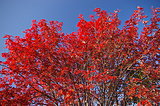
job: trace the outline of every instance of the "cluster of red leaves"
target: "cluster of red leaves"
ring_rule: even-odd
[[[109,13],[99,8],[95,8],[96,16],[90,15],[90,21],[86,21],[81,14],[80,16],[80,20],[76,26],[80,28],[77,31],[67,35],[61,32],[62,23],[55,21],[46,22],[44,19],[38,22],[34,20],[30,29],[24,31],[25,35],[22,39],[18,36],[14,37],[7,35],[3,38],[7,38],[6,43],[6,48],[10,51],[7,53],[3,53],[2,57],[6,58],[6,62],[1,62],[0,64],[4,66],[0,73],[2,75],[0,78],[0,104],[3,105],[27,105],[31,104],[40,105],[69,105],[76,104],[80,106],[83,105],[93,105],[97,104],[110,106],[114,104],[121,105],[127,105],[130,103],[146,104],[150,105],[154,104],[158,104],[159,100],[159,84],[158,86],[160,76],[159,67],[159,46],[160,30],[158,24],[160,22],[159,13],[159,8],[153,9],[153,17],[148,21],[144,21],[145,16],[143,12],[143,8],[138,7],[131,16],[129,20],[126,21],[124,26],[120,29],[119,27],[120,23],[118,16],[118,10],[113,13]],[[143,30],[139,35],[138,26],[140,22],[144,23]]]

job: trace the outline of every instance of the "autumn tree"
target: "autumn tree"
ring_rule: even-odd
[[[160,9],[158,8],[152,9],[152,18],[147,20],[147,16],[144,15],[143,8],[138,7],[126,22],[123,27],[118,17],[118,11],[111,13],[109,13],[99,8],[94,9],[97,15],[91,15],[89,21],[84,20],[83,15],[79,16],[79,21],[77,25],[78,29],[77,31],[70,34],[65,34],[61,31],[62,23],[55,21],[47,21],[43,19],[38,22],[34,20],[31,28],[24,31],[25,35],[23,38],[16,36],[6,35],[6,47],[9,51],[6,53],[2,53],[2,57],[4,57],[5,61],[1,63],[2,69],[0,72],[1,75],[0,80],[0,104],[3,106],[16,105],[31,105],[72,106],[111,106],[115,105],[120,106],[126,106],[132,104],[144,105],[146,106],[157,105],[160,100],[159,84],[160,74],[159,68],[160,46],[160,31],[159,24],[160,20],[159,15]]]

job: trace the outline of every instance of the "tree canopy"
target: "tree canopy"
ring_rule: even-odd
[[[77,24],[78,30],[69,34],[62,33],[62,23],[55,21],[47,21],[43,19],[39,21],[33,20],[31,28],[24,31],[25,36],[21,38],[17,36],[6,35],[6,47],[9,51],[6,53],[2,53],[2,55],[6,60],[0,63],[3,67],[0,73],[0,105],[6,106],[11,105],[36,105],[75,106],[94,106],[98,105],[103,106],[108,106],[119,105],[124,106],[132,104],[144,105],[146,106],[157,105],[160,100],[159,84],[160,74],[159,68],[160,46],[160,31],[159,24],[160,20],[159,15],[160,9],[156,8],[152,9],[152,17],[149,19],[144,13],[143,8],[137,6],[137,8],[123,26],[118,16],[118,10],[114,11],[112,14],[98,8],[94,9],[95,15],[91,15],[89,21],[84,19],[83,15],[78,16],[79,20]]]

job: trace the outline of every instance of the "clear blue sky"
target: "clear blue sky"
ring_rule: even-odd
[[[160,7],[160,0],[0,0],[0,53],[7,51],[2,48],[6,45],[4,45],[4,40],[2,37],[6,34],[17,36],[23,36],[22,30],[23,31],[26,29],[30,28],[31,22],[32,20],[37,19],[35,20],[45,19],[49,21],[50,20],[56,20],[64,23],[63,30],[64,32],[68,33],[72,32],[76,30],[76,23],[78,22],[78,18],[77,18],[79,14],[83,14],[86,19],[90,14],[94,14],[93,9],[96,8],[100,8],[109,12],[113,12],[114,10],[118,9],[121,11],[119,15],[121,20],[125,20],[129,18],[133,11],[138,6],[144,7],[146,15],[150,15],[151,10],[149,9],[152,7]],[[0,61],[4,60],[4,59],[0,57]]]

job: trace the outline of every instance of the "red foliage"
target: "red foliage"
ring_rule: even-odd
[[[64,106],[73,104],[81,106],[84,105],[89,106],[97,104],[104,106],[112,106],[113,104],[122,105],[128,105],[131,103],[138,103],[138,105],[143,105],[147,104],[149,106],[154,104],[158,105],[160,92],[158,83],[160,78],[159,65],[159,61],[160,29],[158,25],[160,21],[158,14],[160,8],[153,9],[153,16],[150,21],[145,21],[146,16],[143,12],[143,8],[138,7],[131,16],[130,19],[126,21],[124,26],[120,29],[119,27],[121,23],[118,17],[118,10],[113,13],[109,13],[99,8],[94,9],[97,15],[90,15],[91,21],[86,21],[81,14],[80,16],[80,20],[76,26],[80,28],[77,31],[70,34],[65,34],[61,32],[62,23],[55,21],[48,22],[43,19],[38,22],[33,20],[31,28],[24,31],[25,35],[22,39],[18,36],[14,37],[10,35],[7,35],[3,38],[7,38],[6,43],[6,48],[10,51],[6,53],[1,54],[7,60],[4,62],[0,62],[3,68],[0,72],[1,75],[0,80],[0,105],[33,105],[31,104],[40,105],[60,105]],[[138,27],[139,22],[144,24],[142,32],[139,33]]]

